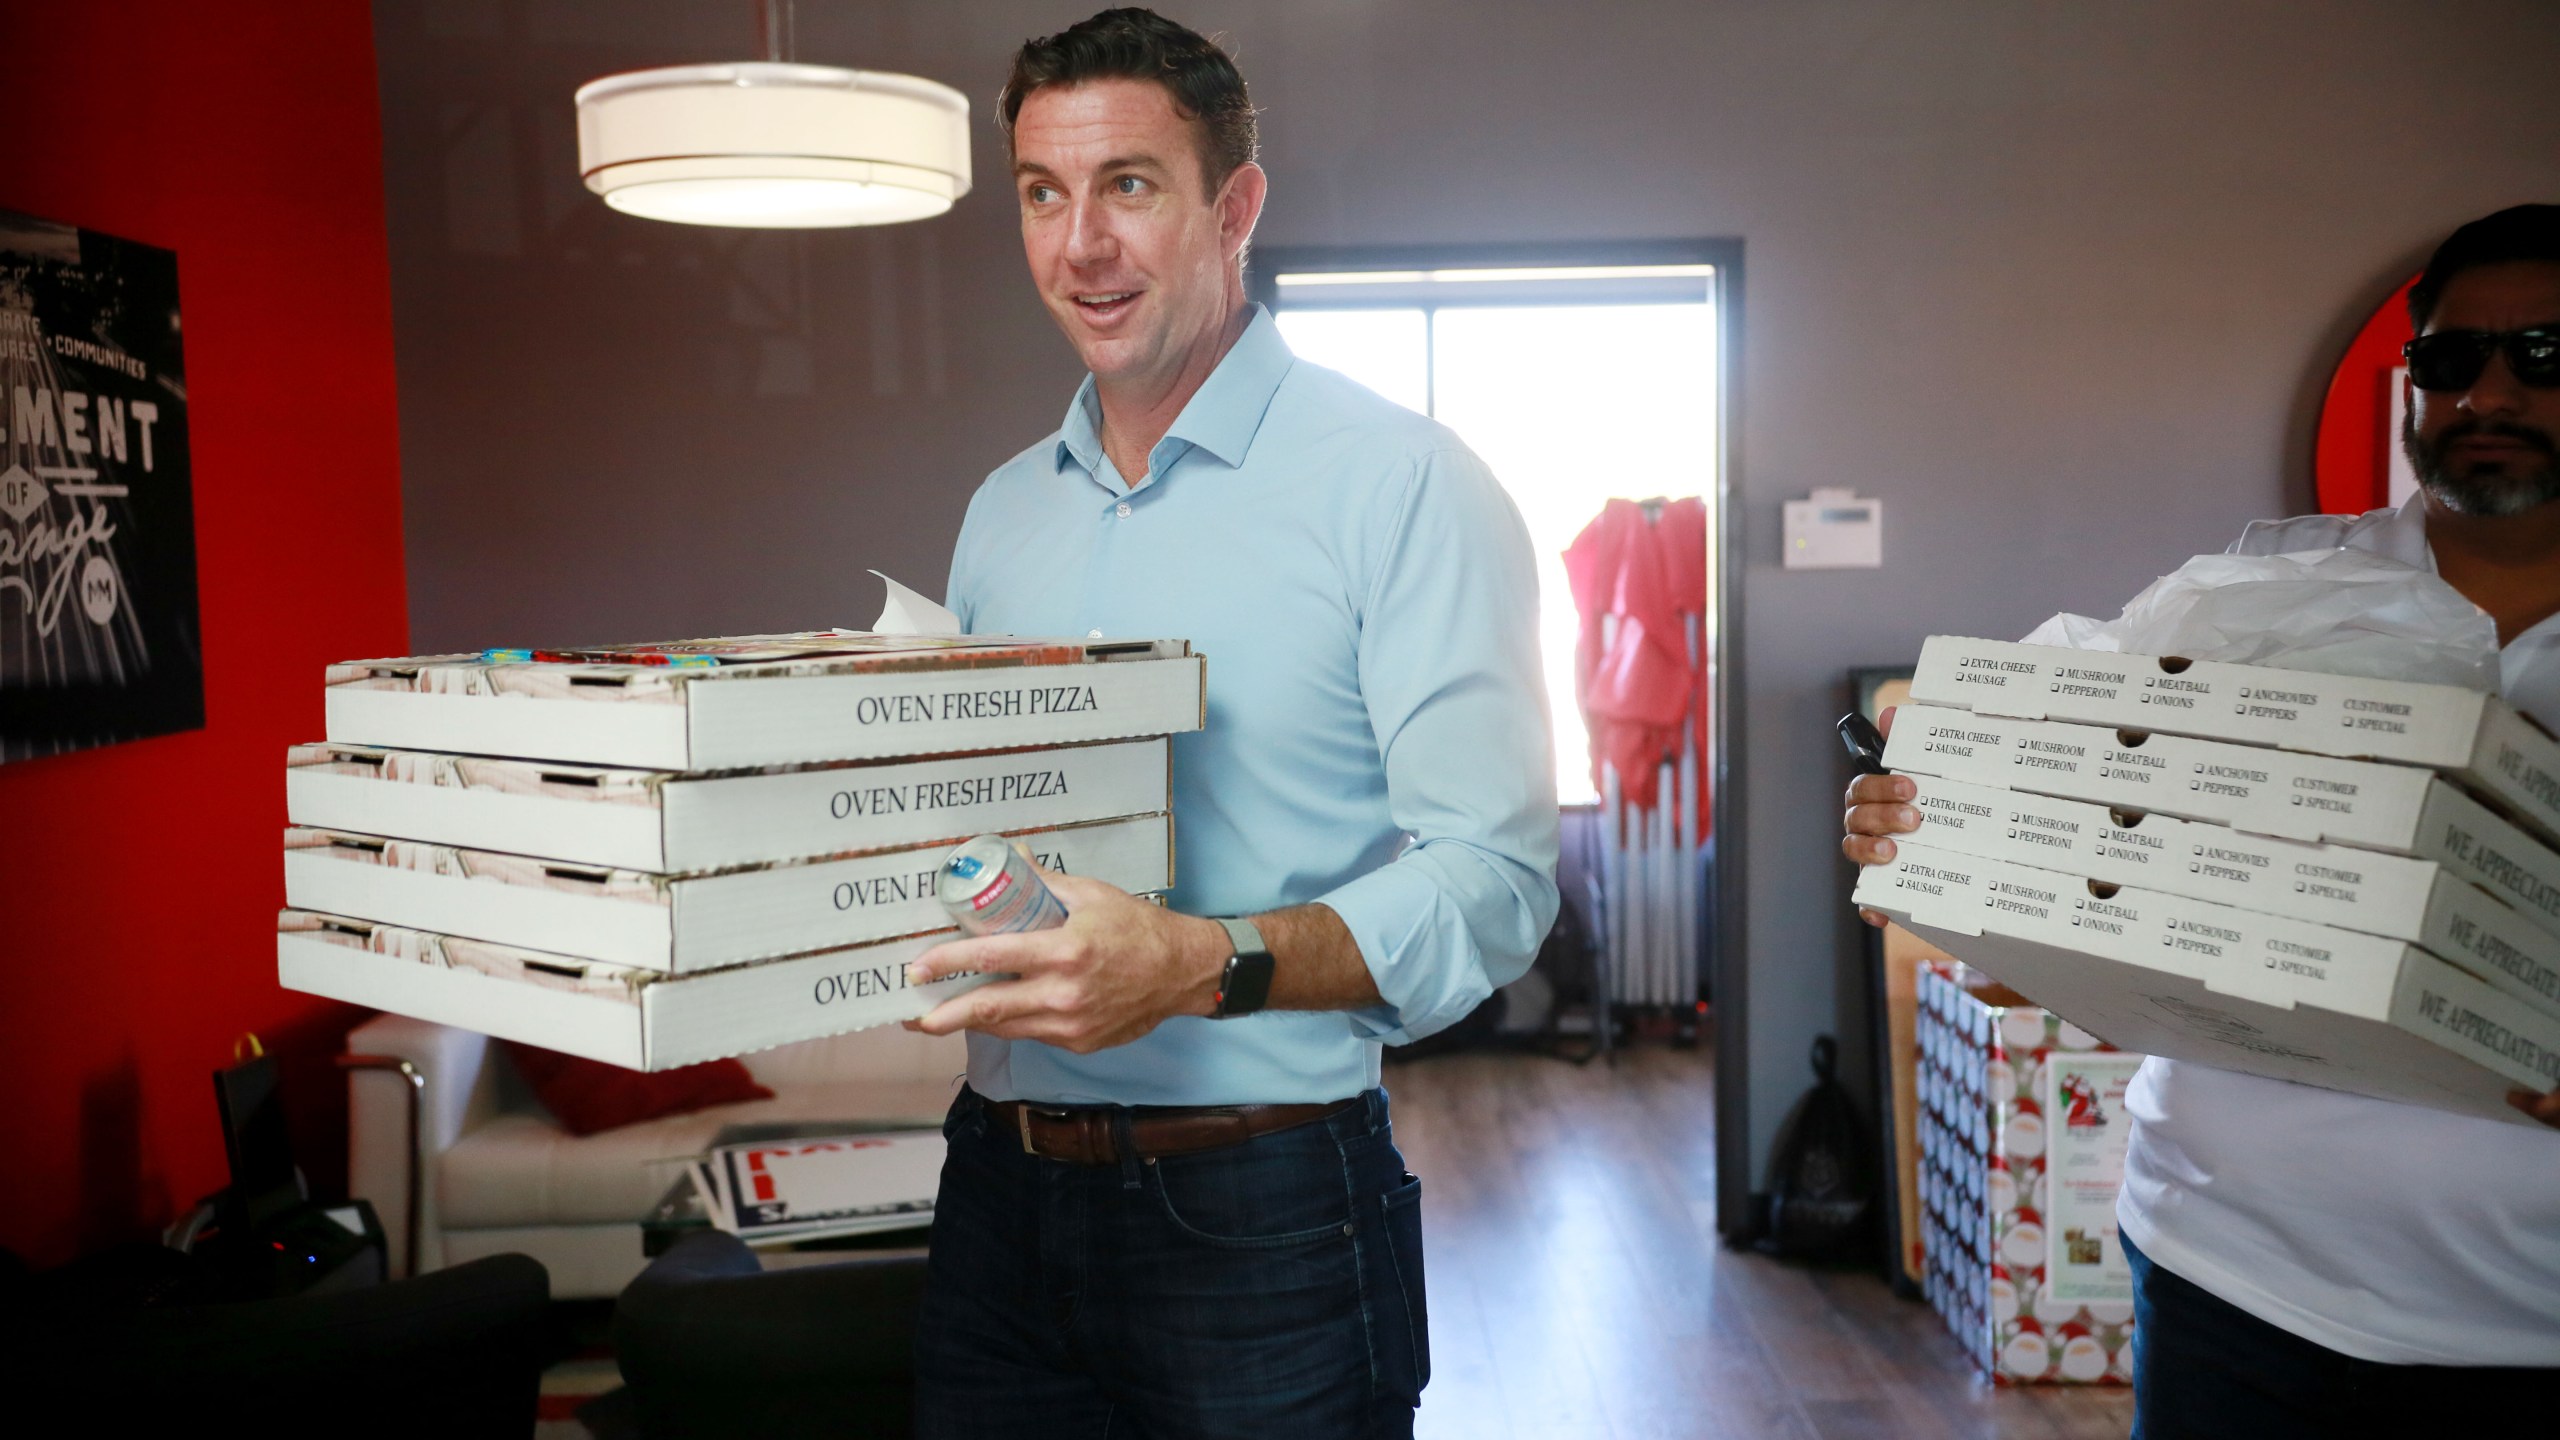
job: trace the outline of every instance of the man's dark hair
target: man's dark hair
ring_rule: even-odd
[[[1255,159],[1258,146],[1257,124],[1242,76],[1229,55],[1208,38],[1148,10],[1134,7],[1107,10],[1049,37],[1027,41],[1016,56],[1012,72],[998,103],[1000,123],[1010,138],[1025,98],[1039,88],[1113,78],[1148,80],[1165,86],[1178,114],[1201,125],[1201,158],[1208,191],[1213,194],[1236,169]]]
[[[2463,270],[2511,262],[2560,263],[2560,204],[2524,204],[2505,209],[2460,226],[2436,250],[2407,296],[2412,328],[2422,331],[2427,327],[2449,281]]]

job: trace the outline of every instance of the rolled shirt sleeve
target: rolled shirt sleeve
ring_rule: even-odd
[[[1457,1022],[1494,990],[1524,974],[1556,916],[1558,828],[1551,732],[1538,651],[1538,583],[1531,544],[1516,509],[1481,459],[1451,447],[1416,457],[1362,603],[1358,651],[1360,683],[1383,763],[1391,815],[1410,840],[1398,858],[1319,897],[1351,932],[1385,1002],[1349,1017],[1360,1032],[1390,1045],[1417,1039]]]

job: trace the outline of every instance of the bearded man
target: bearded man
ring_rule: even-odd
[[[2560,1134],[2154,1057],[2145,1062],[2125,1100],[2132,1123],[2117,1216],[2136,1282],[2135,1434],[2143,1440],[2267,1440],[2492,1433],[2551,1420],[2560,1391]],[[2524,205],[2464,225],[2441,244],[2410,291],[2409,418],[2401,439],[2422,485],[2407,504],[2354,517],[2312,516],[2250,524],[2229,553],[2268,556],[2336,546],[2370,551],[2435,572],[2497,621],[2504,698],[2547,728],[2560,733],[2560,408],[2560,205]],[[1844,854],[1863,865],[1891,859],[1891,835],[1915,828],[1911,780],[1867,775],[1849,787]],[[2560,1128],[2560,1096],[2515,1093],[2510,1104]]]

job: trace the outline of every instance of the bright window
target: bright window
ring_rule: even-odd
[[[1574,696],[1573,662],[1578,626],[1561,554],[1609,500],[1712,495],[1718,443],[1717,335],[1710,266],[1688,265],[1279,273],[1277,320],[1294,352],[1450,426],[1487,462],[1515,499],[1539,556],[1541,642],[1556,733],[1559,799],[1568,804],[1593,802],[1585,730]]]

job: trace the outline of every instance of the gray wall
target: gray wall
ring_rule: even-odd
[[[2245,519],[2303,508],[2318,387],[2345,335],[2451,223],[2516,200],[2560,198],[2560,8],[2538,0],[2213,0],[2102,6],[2035,0],[1565,4],[1499,0],[1201,0],[1174,13],[1232,37],[1266,118],[1270,243],[1294,245],[1741,237],[1748,246],[1741,438],[1751,799],[1749,846],[1754,1157],[1804,1080],[1808,1038],[1860,1027],[1833,800],[1842,777],[1828,732],[1848,666],[1907,662],[1930,631],[2014,635],[2058,608],[2107,609],[2188,554],[2222,545]],[[378,0],[414,634],[423,648],[863,623],[876,603],[864,566],[936,586],[971,483],[1053,424],[1078,373],[1022,276],[997,136],[980,123],[979,190],[943,220],[885,231],[782,236],[690,230],[616,217],[577,188],[568,94],[580,80],[621,68],[748,55],[749,5],[652,0]],[[1013,42],[1078,18],[1076,4],[817,4],[799,7],[801,58],[928,74],[990,100]],[[1780,500],[1841,483],[1889,501],[1884,571],[1786,574],[1775,566]]]

